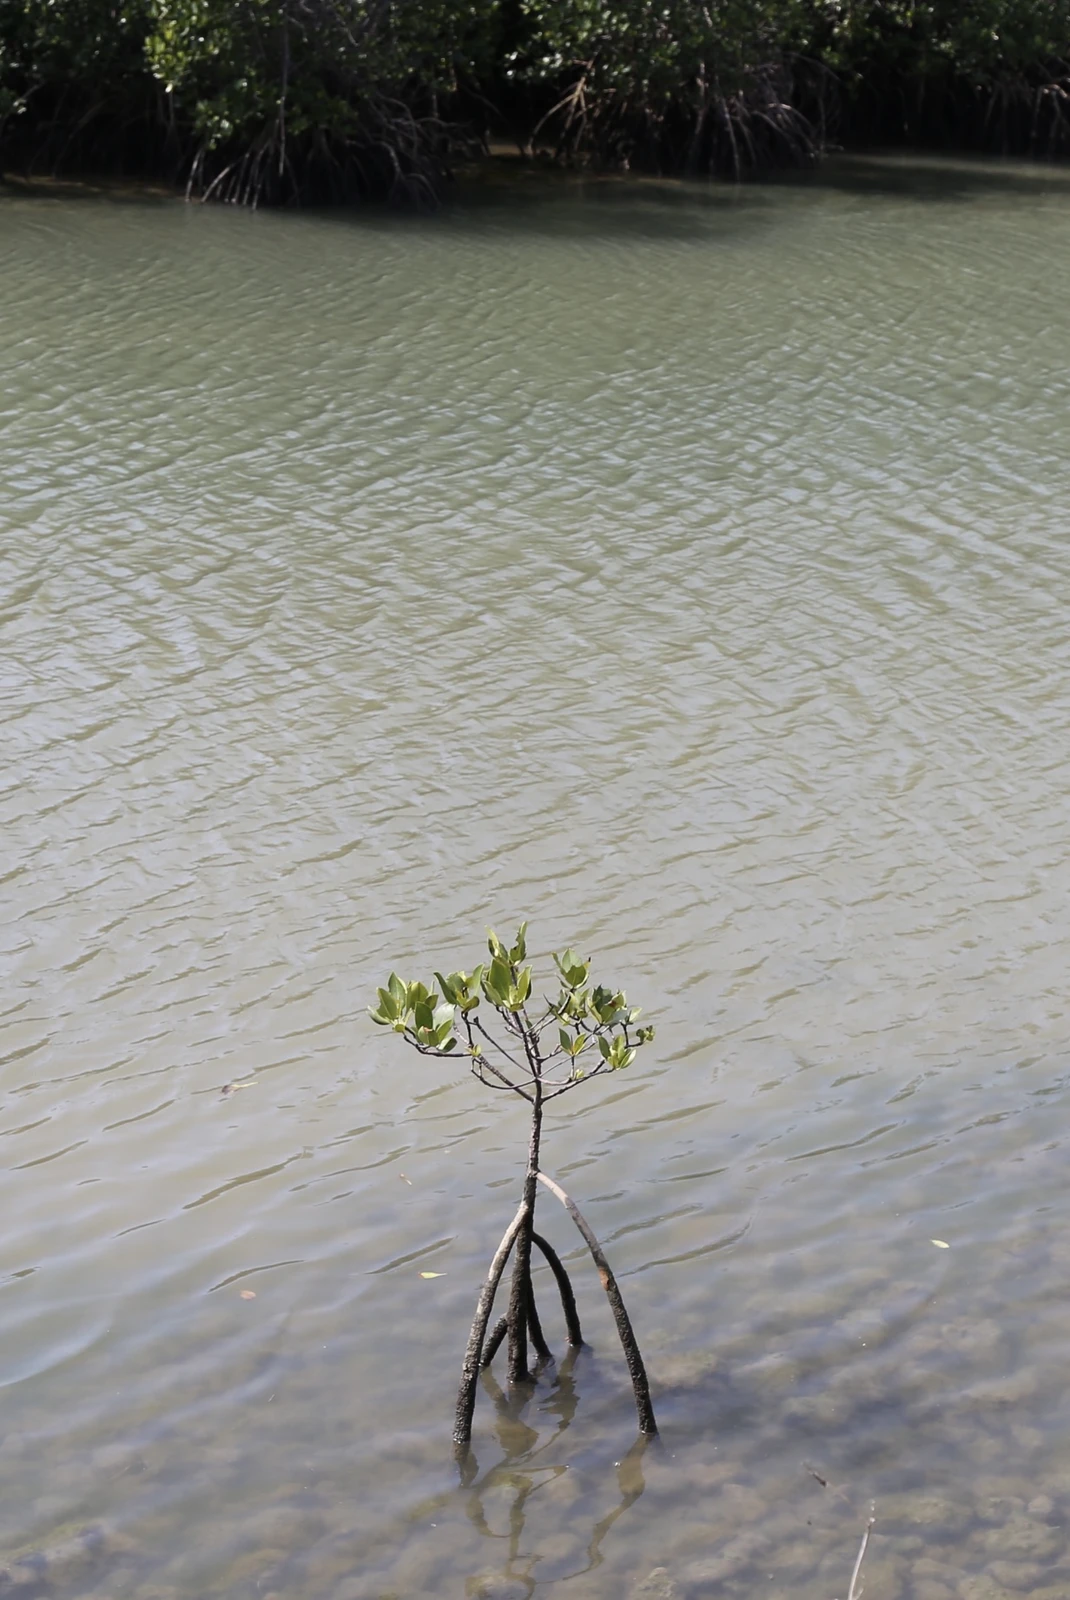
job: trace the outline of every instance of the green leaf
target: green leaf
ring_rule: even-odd
[[[597,1041],[600,1052],[605,1061],[610,1062],[612,1054],[610,1042],[604,1037],[600,1036]]]
[[[579,961],[570,946],[561,955],[554,953],[553,958],[563,981],[567,988],[574,989],[579,987],[586,981],[589,965]]]
[[[500,995],[505,996],[510,992],[513,986],[512,970],[506,959],[496,957],[491,964],[489,976],[489,982]]]
[[[388,985],[391,995],[395,1000],[399,1008],[404,1006],[406,997],[407,986],[392,970],[388,980]]]
[[[571,1055],[572,1053],[573,1038],[563,1027],[559,1029],[559,1038],[561,1047]]]
[[[400,1014],[400,1006],[393,992],[389,989],[379,988],[377,992],[379,1000],[379,1009],[388,1019],[393,1020]]]
[[[426,1000],[420,999],[414,1007],[414,1019],[416,1027],[421,1030],[431,1029],[434,1025],[434,1012]]]
[[[436,981],[446,1001],[453,1005],[458,1004],[458,987],[456,979],[463,978],[463,974],[451,974],[449,980],[436,970],[435,976]]]
[[[483,970],[483,965],[478,965],[471,975],[462,973],[453,975],[463,981],[463,993],[461,985],[458,985],[458,997],[462,1013],[466,1014],[476,1008],[479,1003],[479,993]]]
[[[517,933],[515,942],[510,952],[510,961],[515,964],[526,960],[526,933],[528,924],[525,920],[520,926]]]

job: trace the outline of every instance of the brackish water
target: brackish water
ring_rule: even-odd
[[[11,197],[0,201],[0,373],[2,1052],[0,1068],[0,1592],[29,1600],[490,1600],[842,1600],[872,1502],[867,1600],[1064,1600],[1070,1589],[1070,1240],[1066,1225],[1070,920],[1070,174],[1040,169],[877,162],[841,165],[805,186],[742,191],[585,184],[462,194],[439,216],[247,215],[169,203]],[[475,962],[487,922],[508,929],[527,914],[537,952],[573,941],[646,1007],[659,1038],[629,1073],[568,1097],[550,1121],[544,1155],[605,1241],[647,1355],[664,1442],[638,1453],[626,1374],[597,1282],[564,1213],[541,1200],[542,1224],[575,1264],[591,1346],[513,1409],[488,1385],[476,1409],[477,1482],[458,1487],[448,1448],[454,1389],[478,1280],[514,1208],[526,1137],[521,1111],[373,1029],[362,1010],[386,971]]]

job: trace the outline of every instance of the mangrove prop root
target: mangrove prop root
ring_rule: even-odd
[[[599,1241],[573,1201],[556,1182],[540,1171],[537,1178],[565,1206],[587,1244],[593,1258],[612,1310],[632,1382],[641,1433],[655,1436],[658,1431],[649,1392],[649,1386],[644,1364],[624,1302]]]
[[[533,1287],[529,1280],[527,1292],[527,1309],[528,1329],[532,1345],[541,1361],[553,1361],[553,1355],[544,1337],[539,1316],[536,1305]]]
[[[508,1318],[503,1314],[489,1335],[482,1354],[480,1365],[484,1371],[489,1368],[508,1331]]]
[[[552,1352],[546,1343],[535,1303],[533,1290],[529,1290],[529,1304],[528,1327],[532,1343],[540,1359],[548,1361],[553,1360]],[[485,1371],[490,1367],[508,1332],[508,1317],[503,1314],[487,1338],[480,1362],[481,1369]]]
[[[532,1231],[532,1242],[541,1252],[554,1274],[559,1288],[569,1345],[575,1347],[582,1346],[583,1342],[580,1322],[574,1293],[568,1273],[553,1247],[539,1233]]]
[[[470,1444],[477,1380],[487,1325],[496,1291],[514,1243],[529,1213],[529,1208],[525,1199],[520,1205],[496,1252],[478,1301],[464,1360],[455,1413],[454,1442],[461,1447]]]

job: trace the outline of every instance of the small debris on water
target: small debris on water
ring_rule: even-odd
[[[256,1292],[247,1289],[240,1292],[240,1297],[244,1300],[252,1300],[256,1298]]]
[[[229,1098],[234,1092],[251,1087],[256,1086],[258,1080],[254,1079],[249,1079],[242,1081],[235,1080],[224,1085],[221,1091],[221,1098]]]
[[[420,1274],[421,1278],[426,1279],[436,1279],[447,1274],[431,1271],[422,1271]]]
[[[937,1248],[945,1249],[949,1249],[950,1245],[946,1242],[942,1240],[933,1238],[930,1242]]]

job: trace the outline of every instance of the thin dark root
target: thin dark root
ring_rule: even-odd
[[[567,1271],[555,1250],[544,1237],[533,1231],[532,1242],[541,1252],[554,1274],[560,1293],[568,1343],[573,1347],[582,1346],[583,1342],[581,1327],[573,1288]]]
[[[553,1355],[544,1337],[539,1316],[535,1302],[534,1291],[529,1278],[527,1296],[528,1329],[532,1344],[538,1357],[543,1361],[553,1361]]]
[[[493,1329],[486,1343],[480,1364],[482,1371],[489,1368],[508,1332],[508,1317],[503,1315]]]

